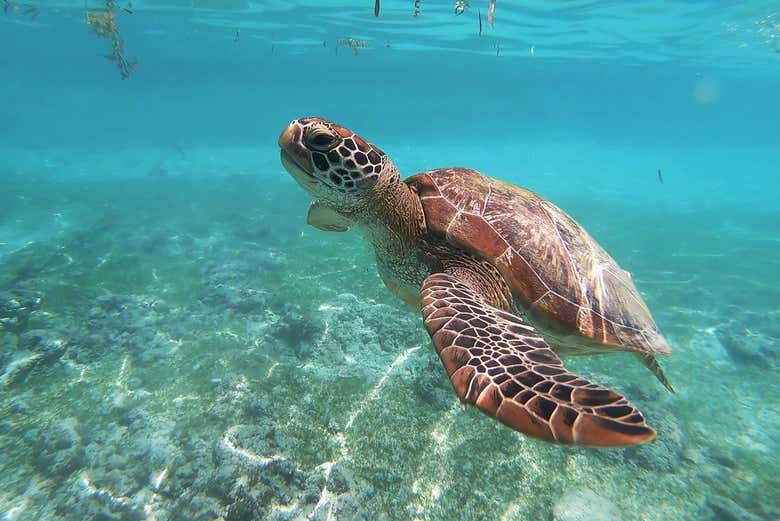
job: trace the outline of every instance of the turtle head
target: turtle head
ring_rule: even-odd
[[[391,162],[383,152],[346,128],[321,118],[311,117],[294,120],[283,132],[278,141],[281,151],[281,162],[290,175],[311,195],[331,205],[345,209],[360,207],[386,171],[395,171]]]

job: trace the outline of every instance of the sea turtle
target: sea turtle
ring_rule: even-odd
[[[458,397],[516,430],[552,442],[598,447],[630,446],[648,441],[656,436],[640,412],[618,393],[568,372],[554,351],[589,353],[621,350],[634,352],[672,390],[653,356],[671,352],[630,277],[567,213],[533,192],[465,168],[442,168],[419,173],[403,181],[391,160],[383,151],[349,130],[325,119],[309,117],[292,121],[279,138],[282,165],[305,191],[315,198],[309,207],[307,223],[324,231],[345,231],[356,227],[372,244],[381,278],[392,293],[422,312],[424,323]]]

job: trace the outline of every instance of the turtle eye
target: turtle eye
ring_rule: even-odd
[[[340,142],[340,137],[328,129],[321,127],[313,127],[308,129],[304,133],[304,140],[307,146],[318,151],[327,152],[336,146]]]

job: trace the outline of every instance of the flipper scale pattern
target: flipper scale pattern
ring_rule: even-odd
[[[569,373],[544,339],[521,317],[491,306],[466,284],[448,273],[436,273],[425,279],[421,290],[423,319],[437,351],[459,397],[514,429],[547,441],[596,447],[619,447],[639,444],[654,439],[655,431],[646,425],[643,415],[619,393]]]

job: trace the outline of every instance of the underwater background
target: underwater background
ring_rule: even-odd
[[[780,206],[780,5],[763,1],[497,1],[494,28],[487,21],[489,1],[472,0],[459,16],[452,1],[383,0],[378,18],[371,0],[334,1],[154,0],[127,2],[1,1],[0,43],[0,520],[25,520],[483,519],[538,521],[670,520],[767,521],[780,519]],[[575,217],[632,275],[674,352],[660,361],[678,392],[670,395],[631,355],[566,358],[568,368],[625,394],[659,432],[656,441],[620,451],[555,446],[515,433],[472,408],[462,409],[417,314],[391,297],[376,273],[372,251],[359,235],[320,232],[304,223],[309,199],[280,166],[276,139],[291,119],[321,115],[349,127],[387,152],[405,176],[433,167],[467,166],[539,192]]]

